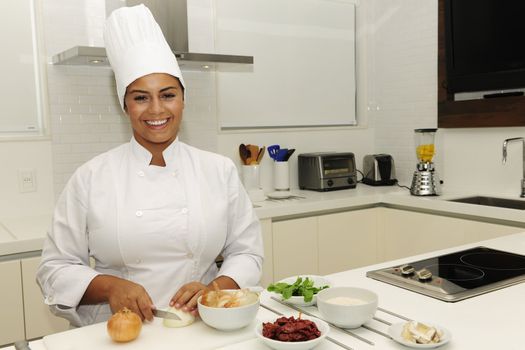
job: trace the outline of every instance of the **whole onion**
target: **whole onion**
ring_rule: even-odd
[[[119,342],[127,342],[133,340],[138,337],[140,333],[142,325],[142,321],[139,315],[128,309],[124,307],[113,315],[107,322],[107,329],[108,333],[112,340]]]

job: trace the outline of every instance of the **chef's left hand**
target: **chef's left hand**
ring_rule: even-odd
[[[197,307],[197,300],[200,295],[207,289],[207,286],[199,282],[194,281],[186,284],[181,287],[172,298],[169,305],[181,310],[189,312],[196,316],[197,316],[198,312]]]

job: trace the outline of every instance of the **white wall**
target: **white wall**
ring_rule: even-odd
[[[370,27],[372,51],[369,56],[373,65],[370,92],[370,104],[374,113],[376,134],[374,142],[376,153],[392,153],[396,164],[397,176],[401,184],[410,186],[412,174],[416,164],[414,133],[415,128],[431,128],[437,126],[437,0],[400,0],[394,1],[374,0],[374,24]],[[437,170],[441,172],[439,154],[436,160]],[[438,151],[442,145],[437,144]]]
[[[51,142],[48,140],[40,141],[9,141],[0,142],[0,163],[2,166],[0,173],[0,220],[3,218],[15,218],[31,216],[46,215],[52,213],[54,203],[53,190],[51,151]],[[18,178],[18,169],[34,169],[36,176],[36,192],[19,193]]]
[[[442,172],[447,188],[452,191],[466,191],[476,194],[498,194],[518,197],[521,193],[521,180],[524,176],[523,171],[524,158],[522,154],[523,150],[521,142],[508,144],[508,155],[506,164],[502,164],[502,146],[504,139],[512,137],[525,137],[525,127],[512,127],[510,128],[447,129],[443,131],[442,151],[445,155]]]
[[[185,78],[190,88],[180,139],[195,146],[225,154],[239,163],[237,153],[239,143],[253,143],[261,145],[280,144],[297,148],[297,153],[315,151],[351,151],[356,153],[357,166],[361,168],[362,157],[369,153],[387,152],[394,155],[399,179],[405,184],[409,183],[415,163],[413,128],[432,127],[437,125],[437,50],[437,0],[432,0],[361,1],[358,7],[358,112],[359,128],[220,133],[217,128],[215,78],[214,72],[184,71]],[[0,142],[0,161],[5,165],[0,177],[0,210],[3,216],[23,216],[29,213],[50,211],[55,195],[59,193],[72,172],[80,163],[103,151],[129,139],[129,124],[122,115],[115,98],[111,73],[108,69],[50,66],[48,67],[53,141]],[[438,132],[436,161],[438,172],[445,181],[445,190],[465,189],[474,192],[498,192],[518,195],[522,171],[521,145],[510,145],[508,164],[501,165],[501,144],[504,138],[523,135],[525,128],[481,128],[477,129],[443,129]],[[102,26],[105,9],[104,0],[47,0],[42,4],[45,16],[46,46],[50,55],[74,45],[102,45]],[[38,192],[26,194],[17,193],[17,171],[19,167],[37,168]],[[267,156],[263,163],[262,183],[265,189],[271,189],[271,165]],[[291,186],[297,186],[296,159],[294,154],[291,165]],[[208,32],[200,36],[199,47],[210,46]],[[202,14],[211,1],[203,0],[198,3]]]

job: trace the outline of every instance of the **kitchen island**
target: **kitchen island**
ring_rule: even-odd
[[[338,273],[327,276],[337,286],[358,286],[375,291],[379,297],[379,309],[376,314],[377,318],[390,323],[403,321],[402,317],[439,324],[447,328],[452,333],[452,341],[439,349],[454,350],[485,350],[501,348],[507,350],[523,349],[523,343],[519,338],[525,324],[525,303],[523,299],[525,292],[525,282],[454,303],[448,303],[365,277],[367,271],[396,265],[481,245],[500,250],[525,255],[525,232],[499,238],[423,254]],[[112,344],[107,335],[104,323],[52,335],[31,343],[31,349],[36,350],[87,349],[107,349],[120,348],[139,349],[141,344],[154,345],[155,349],[171,349],[175,348],[196,349],[268,349],[255,335],[252,325],[240,331],[223,333],[210,329],[200,321],[190,327],[179,329],[166,329],[158,321],[145,326],[143,332],[135,344],[119,345]],[[364,349],[407,349],[385,336],[389,325],[373,320],[365,325],[370,329],[361,327],[353,331],[357,337],[332,329],[330,333],[331,337],[355,350]],[[297,312],[270,299],[270,294],[265,292],[261,298],[261,303],[276,311],[286,314],[297,314]],[[326,340],[315,349],[320,350],[343,349],[339,346]],[[277,318],[277,315],[262,307],[257,319]],[[314,306],[305,309],[313,313],[318,313]]]

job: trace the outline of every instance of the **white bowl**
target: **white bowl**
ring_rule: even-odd
[[[285,283],[292,284],[296,281],[298,277],[302,277],[304,281],[306,277],[314,281],[314,286],[319,288],[326,285],[331,286],[332,284],[330,280],[321,276],[313,275],[297,275],[299,276],[294,276],[286,278],[277,282],[278,283],[282,282]],[[274,292],[275,295],[283,301],[287,303],[299,306],[311,306],[316,304],[316,293],[310,302],[305,302],[303,296],[293,296],[285,300],[282,295]]]
[[[255,302],[244,306],[227,308],[219,307],[211,307],[201,304],[202,296],[198,298],[198,311],[201,318],[208,326],[224,331],[230,331],[239,329],[245,327],[254,321],[257,315],[260,303],[259,299]]]
[[[282,316],[277,316],[272,319],[266,319],[258,323],[255,328],[255,332],[258,338],[259,338],[268,346],[273,349],[278,350],[305,350],[314,348],[316,346],[325,339],[330,329],[328,324],[322,320],[312,317],[302,315],[300,319],[306,319],[310,320],[314,322],[321,333],[320,337],[315,339],[306,341],[298,342],[285,342],[264,337],[262,334],[263,323],[270,322],[276,322],[274,321]],[[285,317],[289,317],[293,315],[285,315]],[[297,317],[297,314],[292,316]]]
[[[340,327],[345,328],[356,328],[371,320],[376,311],[378,303],[378,295],[368,289],[349,287],[333,287],[319,292],[317,296],[317,307],[323,319]],[[357,303],[350,305],[343,305],[339,303],[335,303],[333,299],[342,297],[347,301],[354,301]]]

